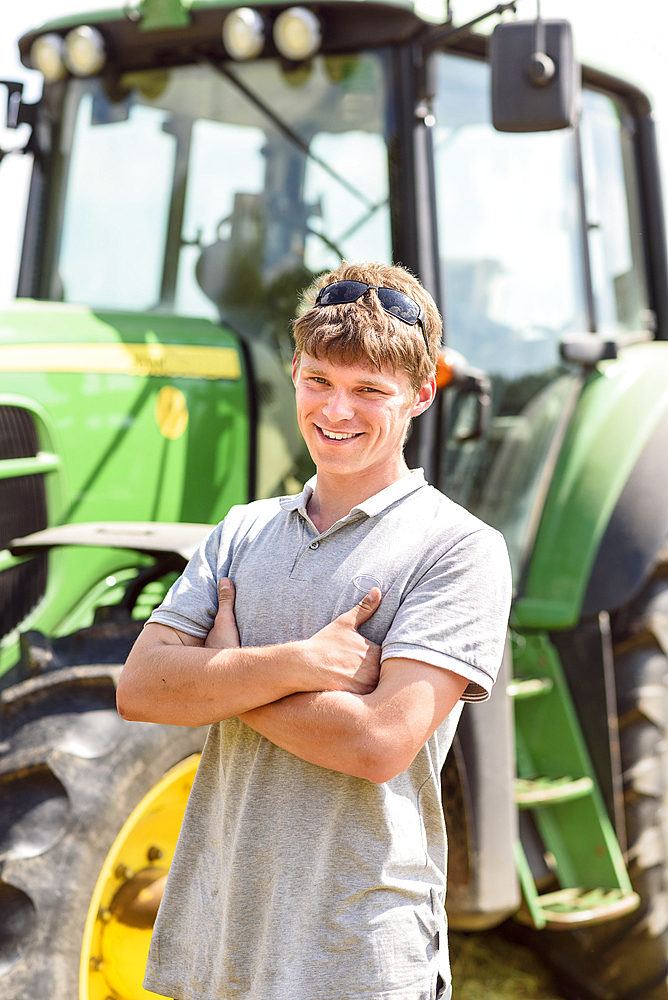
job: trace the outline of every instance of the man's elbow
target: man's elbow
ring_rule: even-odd
[[[412,762],[417,752],[407,752],[406,748],[394,745],[390,746],[380,744],[359,754],[356,775],[377,784],[381,784],[389,781],[406,770]]]
[[[116,693],[116,703],[118,714],[124,719],[128,721],[150,721],[142,710],[144,701],[139,695],[136,689],[136,685],[127,677],[124,670],[119,680]]]
[[[154,720],[151,716],[151,711],[156,709],[156,698],[155,693],[148,681],[152,674],[148,655],[151,651],[142,648],[138,649],[136,644],[130,654],[121,674],[117,685],[116,698],[117,711],[122,718],[128,721],[136,721],[149,722]]]

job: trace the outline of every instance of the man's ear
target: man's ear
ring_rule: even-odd
[[[418,392],[412,409],[411,417],[417,416],[424,412],[432,403],[435,397],[436,391],[436,382],[435,375],[431,374],[424,382]]]
[[[299,369],[300,361],[300,356],[297,351],[294,352],[292,363],[292,378],[293,384],[296,384],[296,381]]]

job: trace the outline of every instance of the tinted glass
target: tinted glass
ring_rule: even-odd
[[[613,335],[627,331],[641,330],[652,325],[652,318],[647,309],[647,293],[644,279],[643,254],[640,236],[642,225],[639,218],[632,139],[633,122],[609,96],[591,91],[584,91],[581,126],[581,140],[596,325],[601,332]]]
[[[286,358],[291,352],[288,329],[300,289],[320,270],[337,266],[342,257],[390,259],[385,79],[382,56],[364,54],[347,57],[315,58],[310,66],[290,73],[273,61],[235,65],[221,73],[203,66],[128,74],[120,80],[128,95],[113,103],[97,80],[71,81],[62,140],[66,169],[60,244],[52,284],[52,297],[99,307],[142,311],[153,310],[222,318],[256,338],[277,344]]]
[[[542,473],[563,403],[568,394],[559,357],[559,340],[564,333],[588,330],[574,137],[570,130],[529,134],[499,133],[492,128],[489,101],[489,67],[482,62],[442,54],[437,58],[438,78],[434,136],[440,256],[448,343],[464,354],[470,364],[489,375],[492,383],[492,419],[489,433],[482,440],[461,443],[458,435],[470,422],[474,399],[449,394],[447,418],[450,432],[439,485],[450,496],[505,532],[517,576]]]

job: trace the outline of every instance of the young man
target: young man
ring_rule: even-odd
[[[501,661],[510,599],[509,563],[502,537],[424,482],[421,470],[410,472],[401,453],[409,422],[429,406],[435,394],[434,367],[442,330],[435,304],[416,279],[399,267],[348,264],[319,280],[319,293],[295,324],[294,378],[299,425],[318,470],[300,495],[235,507],[207,539],[137,640],[118,687],[119,710],[125,718],[179,725],[211,725],[153,936],[145,987],[178,1000],[421,1000],[450,996],[445,914],[446,839],[440,800],[440,771],[465,700],[486,699]]]

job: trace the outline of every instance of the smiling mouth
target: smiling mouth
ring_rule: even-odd
[[[360,436],[361,432],[349,433],[327,431],[318,425],[316,425],[324,437],[329,440],[339,441],[351,439]]]

